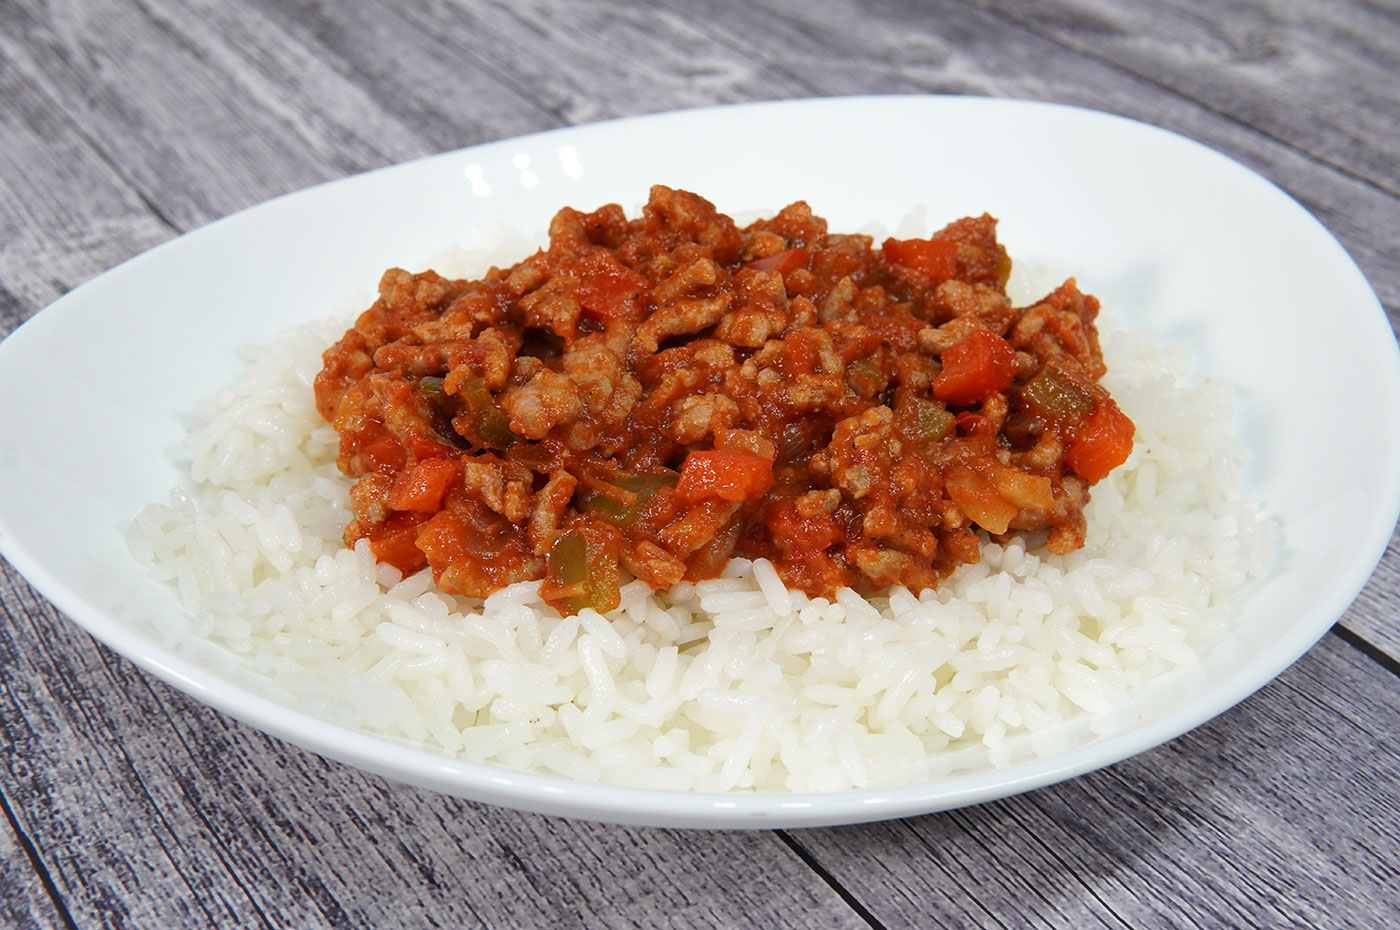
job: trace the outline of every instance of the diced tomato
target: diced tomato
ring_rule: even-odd
[[[367,534],[372,552],[377,560],[391,564],[406,575],[419,571],[428,564],[424,554],[417,546],[416,542],[421,516],[406,512],[394,512],[384,522],[374,525]]]
[[[1098,404],[1089,416],[1076,430],[1065,451],[1065,462],[1079,475],[1092,483],[1096,483],[1126,461],[1131,453],[1135,428],[1133,423],[1111,399]]]
[[[506,585],[538,576],[533,572],[538,562],[525,537],[514,525],[479,501],[467,498],[451,497],[444,508],[430,516],[409,512],[395,512],[389,518],[408,517],[422,522],[415,539],[440,588],[448,593],[483,597]]]
[[[404,438],[404,446],[411,451],[414,457],[421,460],[456,454],[459,450],[444,443],[440,435],[435,433],[430,434],[421,428],[416,427],[408,431]]]
[[[782,341],[783,349],[779,362],[783,374],[789,377],[795,377],[812,373],[817,369],[820,359],[818,342],[809,336],[807,332],[801,329],[795,331],[789,331],[789,335]]]
[[[456,459],[444,458],[431,458],[418,463],[412,468],[397,475],[390,489],[388,500],[388,506],[397,511],[431,512],[440,509],[447,492],[460,473],[460,464]]]
[[[563,263],[563,270],[579,279],[575,293],[584,312],[602,319],[633,318],[639,315],[638,300],[640,294],[649,290],[650,284],[641,274],[616,261],[604,250],[582,258],[571,258]]]
[[[1012,382],[1018,370],[1016,352],[1004,339],[987,329],[979,328],[973,330],[941,354],[942,369],[932,383],[933,396],[949,404],[964,406],[982,401],[990,394],[1003,390]]]
[[[934,284],[949,279],[957,273],[957,242],[941,240],[917,239],[898,240],[890,238],[883,243],[882,250],[887,261],[924,272]]]
[[[794,248],[748,262],[743,266],[749,269],[762,272],[776,271],[785,276],[797,270],[806,266],[810,258],[808,250],[801,248]]]
[[[406,452],[390,433],[385,432],[378,437],[359,446],[358,454],[369,466],[366,471],[381,472],[394,472],[403,467]]]
[[[822,552],[843,539],[845,534],[832,514],[819,513],[806,517],[799,514],[795,506],[788,505],[775,510],[768,515],[766,525],[774,544],[786,559],[794,559],[800,554]]]
[[[691,452],[684,461],[676,493],[678,499],[691,503],[710,498],[717,498],[730,501],[746,501],[760,496],[773,485],[771,461],[753,453],[739,450],[704,450]]]

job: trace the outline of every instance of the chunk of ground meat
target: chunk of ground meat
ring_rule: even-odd
[[[802,201],[742,228],[699,195],[657,185],[637,219],[610,203],[590,212],[565,207],[553,218],[549,247],[472,281],[392,269],[382,276],[377,300],[327,353],[315,382],[316,406],[341,434],[339,466],[355,480],[346,542],[368,539],[375,556],[407,572],[429,567],[443,591],[480,597],[514,581],[539,579],[544,598],[563,612],[616,607],[621,580],[629,574],[656,588],[717,575],[731,556],[770,558],[787,584],[827,598],[846,585],[866,593],[893,584],[926,589],[979,554],[979,533],[1045,532],[1051,552],[1082,546],[1090,486],[1127,455],[1133,428],[1096,380],[1105,371],[1094,325],[1099,304],[1070,281],[1028,308],[1013,307],[1004,290],[1010,264],[991,216],[961,218],[926,238],[874,244],[869,236],[835,233]]]
[[[500,405],[508,416],[511,431],[528,439],[543,440],[553,428],[574,422],[586,407],[572,378],[543,368],[524,386],[507,391],[500,397]]]

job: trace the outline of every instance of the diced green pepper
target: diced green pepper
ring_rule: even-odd
[[[859,395],[863,397],[871,397],[885,386],[886,380],[879,367],[868,359],[857,359],[849,364],[846,371],[846,378],[852,389]]]
[[[620,581],[617,556],[604,552],[595,553],[589,564],[590,592],[586,606],[592,607],[600,613],[605,613],[616,608],[620,602]]]
[[[1095,398],[1048,366],[1043,368],[1021,389],[1022,397],[1035,413],[1052,421],[1055,426],[1075,423],[1090,413],[1095,405]]]
[[[624,476],[614,480],[612,484],[626,492],[631,499],[629,503],[623,495],[616,496],[591,488],[579,499],[578,506],[581,511],[593,514],[620,526],[630,526],[661,488],[676,485],[680,477],[674,472],[664,472]]]
[[[587,537],[578,530],[570,530],[561,535],[552,546],[548,557],[547,600],[570,614],[575,614],[588,607],[604,613],[617,607],[620,601],[619,575],[616,557],[606,551],[590,552]]]
[[[552,545],[548,558],[548,571],[551,582],[569,592],[560,598],[570,614],[591,606],[588,596],[589,578],[586,541],[582,533],[575,530],[562,534]]]
[[[579,510],[608,520],[621,525],[624,514],[635,506],[635,495],[632,504],[626,503],[621,495],[615,496],[596,489],[588,489],[579,499],[577,505]]]
[[[446,397],[444,390],[444,378],[435,376],[423,376],[419,382],[419,388],[436,403],[441,403]]]
[[[457,394],[466,409],[476,412],[484,411],[495,407],[494,398],[482,378],[471,378],[462,384]]]
[[[927,450],[949,436],[954,430],[956,418],[942,404],[915,397],[912,401],[912,415],[909,419],[906,431],[911,439],[923,449]]]
[[[848,370],[850,374],[869,380],[876,381],[880,380],[881,374],[879,367],[867,359],[858,359],[850,364]]]
[[[465,411],[462,422],[470,424],[469,430],[476,434],[467,438],[479,445],[495,449],[506,449],[513,445],[518,438],[510,428],[508,416],[497,406],[493,396],[482,378],[471,378],[464,382],[457,391],[457,397]],[[441,387],[442,379],[436,379]]]
[[[502,449],[510,447],[516,440],[516,436],[510,428],[507,416],[496,407],[479,412],[477,425],[482,438],[489,447]]]

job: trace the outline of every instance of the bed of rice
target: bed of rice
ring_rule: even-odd
[[[340,542],[350,512],[348,480],[334,466],[337,435],[316,413],[310,388],[324,350],[349,324],[340,318],[298,328],[249,353],[246,377],[202,405],[187,438],[189,481],[165,503],[145,507],[128,530],[129,547],[155,578],[171,586],[189,614],[153,620],[163,641],[225,671],[234,670],[260,690],[325,719],[471,759],[593,782],[681,790],[823,791],[917,783],[945,773],[1063,749],[1066,724],[1108,714],[1145,684],[1198,663],[1201,650],[1222,634],[1231,597],[1267,567],[1272,529],[1240,491],[1230,389],[1210,379],[1186,379],[1187,353],[1105,325],[1106,385],[1138,426],[1136,448],[1128,463],[1094,488],[1086,548],[1065,557],[987,542],[979,565],[964,566],[937,590],[916,595],[900,588],[867,602],[847,589],[831,601],[787,590],[766,561],[733,560],[722,578],[655,593],[632,581],[616,612],[561,618],[537,599],[537,583],[516,584],[483,601],[443,596],[425,572],[407,578]]]

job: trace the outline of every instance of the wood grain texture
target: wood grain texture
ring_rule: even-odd
[[[0,59],[0,138],[5,141],[0,147],[0,325],[5,333],[38,309],[89,278],[173,235],[175,231],[155,216],[111,165],[91,145],[79,127],[61,113],[53,97],[19,72],[6,57]],[[4,44],[7,31],[0,26],[0,55],[9,56]]]
[[[674,927],[730,926],[746,922],[809,928],[864,926],[842,899],[773,833],[718,833],[697,844],[688,833],[578,823],[492,808],[400,785],[315,756],[244,727],[150,678],[67,623],[25,586],[0,580],[0,603],[8,611],[0,647],[5,686],[0,693],[0,743],[8,747],[4,787],[21,830],[40,844],[48,874],[80,927],[388,927],[405,925],[590,927],[631,925],[628,908]]]
[[[1392,536],[1385,553],[1368,582],[1344,615],[1341,624],[1393,660],[1400,659],[1400,530]]]
[[[1000,803],[889,824],[777,834],[680,833],[576,823],[490,808],[390,783],[264,737],[148,677],[64,620],[6,565],[0,565],[0,860],[0,924],[21,927],[677,926],[928,927],[1389,926],[1397,909],[1397,712],[1393,697],[1400,654],[1400,547],[1395,542],[1335,634],[1254,698],[1184,738],[1105,771]],[[1110,110],[1186,134],[1242,160],[1299,199],[1338,236],[1376,287],[1394,327],[1400,320],[1400,211],[1397,207],[1400,96],[1391,87],[1400,52],[1394,5],[1348,0],[1320,5],[1300,0],[1179,0],[1127,8],[1099,0],[924,2],[662,0],[658,3],[467,0],[254,0],[236,5],[207,0],[0,0],[0,334],[89,277],[176,234],[286,191],[419,155],[561,125],[712,103],[856,93],[973,93],[1049,100]]]
[[[44,881],[41,856],[28,837],[18,832],[8,799],[0,793],[0,804],[6,816],[0,822],[0,925],[15,930],[33,930],[64,925],[67,915],[60,912]]]
[[[1400,22],[1396,10],[1356,0],[1325,4],[1232,0],[1203,10],[1198,4],[1173,0],[1148,8],[1068,0],[1026,5],[1001,0],[982,0],[981,6],[1036,31],[1078,53],[1113,64],[1246,125],[1337,170],[1356,177],[1392,195],[1400,195],[1400,153],[1389,143],[1400,120],[1400,96],[1394,92],[1395,75],[1400,66],[1400,49],[1393,39]],[[1346,104],[1319,108],[1318,97]]]
[[[1121,64],[1066,48],[1064,41],[1018,16],[952,2],[832,2],[823,5],[823,16],[810,15],[778,0],[759,0],[741,7],[713,0],[665,0],[673,10],[693,10],[711,35],[724,35],[740,55],[765,56],[780,48],[785,70],[800,77],[803,95],[851,94],[853,87],[887,92],[971,93],[1047,100],[1109,111],[1177,131],[1226,153],[1269,178],[1298,199],[1338,236],[1371,280],[1397,329],[1400,323],[1400,256],[1384,245],[1400,238],[1400,218],[1395,196],[1354,172],[1324,163],[1288,141],[1288,134],[1267,135],[1251,124],[1252,112],[1219,109],[1163,85],[1151,69]],[[1346,97],[1346,79],[1307,83],[1309,105],[1318,110]],[[1061,17],[1091,33],[1097,20],[1115,15],[1116,5],[1097,3],[1098,13]],[[1298,87],[1306,78],[1279,65],[1274,82],[1283,87]],[[1399,122],[1377,127],[1381,147],[1393,142]],[[1231,21],[1211,8],[1198,16],[1202,23]],[[1274,6],[1301,11],[1288,19],[1303,19],[1304,0]],[[831,62],[833,47],[855,53]],[[1300,29],[1290,34],[1301,42]]]
[[[987,900],[1025,902],[1038,927],[1314,927],[1360,925],[1400,910],[1400,774],[1395,770],[1400,713],[1392,701],[1357,706],[1355,693],[1393,688],[1392,676],[1333,635],[1263,691],[1221,717],[1158,749],[1067,784],[960,812],[850,830],[802,831],[796,839],[863,900],[887,928],[975,924]],[[881,899],[879,889],[892,885],[905,891],[899,899]],[[1328,768],[1309,764],[1319,752],[1333,760]],[[1289,850],[1286,868],[1275,859],[1279,850]]]

